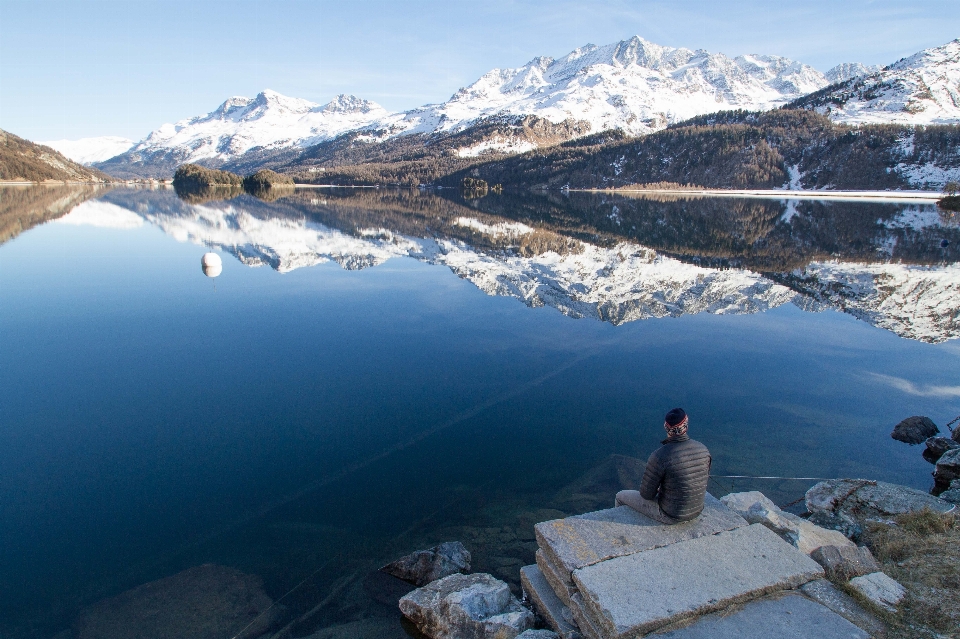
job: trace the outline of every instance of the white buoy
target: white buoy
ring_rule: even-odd
[[[205,275],[212,278],[216,277],[222,273],[222,261],[219,255],[213,252],[208,252],[202,256],[201,261],[202,270]]]

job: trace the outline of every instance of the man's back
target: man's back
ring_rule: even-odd
[[[662,511],[669,516],[681,521],[691,520],[698,516],[704,508],[704,498],[708,483],[711,463],[711,456],[706,446],[684,434],[669,439],[649,457],[639,492],[644,499],[657,500]]]

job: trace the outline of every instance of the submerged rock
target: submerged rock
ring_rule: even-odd
[[[950,488],[951,483],[955,480],[960,479],[960,447],[945,452],[937,461],[934,476],[935,481],[934,494],[939,494]]]
[[[535,618],[511,593],[507,584],[484,572],[470,575],[455,574],[433,582],[410,593],[399,600],[399,606],[402,613],[416,625],[419,630],[432,639],[514,639],[521,633],[533,627]]]
[[[850,582],[850,586],[871,601],[890,612],[894,612],[897,606],[906,594],[905,588],[899,583],[882,572],[876,572],[854,578]]]
[[[810,557],[823,567],[828,577],[833,581],[841,582],[848,581],[852,578],[880,571],[881,568],[869,549],[865,547],[860,547],[852,545],[834,546],[824,545],[812,552]]]
[[[722,503],[752,524],[759,523],[772,530],[786,541],[808,555],[818,548],[825,545],[840,546],[854,546],[846,536],[836,530],[823,528],[791,513],[784,512],[758,490],[726,495],[720,499]]]
[[[954,506],[922,491],[889,483],[854,479],[838,479],[820,482],[807,491],[805,498],[807,510],[812,513],[809,521],[837,530],[854,539],[858,537],[865,522],[887,520],[898,515],[917,511],[928,508],[938,512],[946,512]]]
[[[895,426],[891,434],[893,439],[912,445],[923,443],[927,439],[938,434],[940,432],[938,428],[930,418],[923,416],[912,416],[903,420]]]
[[[280,613],[263,590],[260,578],[223,566],[204,564],[162,579],[144,584],[110,599],[103,600],[86,609],[77,622],[77,639],[126,639],[133,637],[144,639],[179,639],[185,637],[204,639],[251,639],[267,632],[275,621],[272,613]]]
[[[443,543],[430,549],[413,552],[379,569],[383,572],[418,586],[423,586],[433,581],[461,572],[468,572],[470,568],[471,554],[460,541]]]
[[[952,439],[940,436],[935,436],[927,439],[925,443],[926,447],[922,454],[923,458],[930,463],[936,464],[942,455],[948,451],[953,449],[960,448],[960,444]]]

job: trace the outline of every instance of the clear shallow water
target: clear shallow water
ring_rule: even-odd
[[[952,288],[957,231],[932,211],[882,205],[789,205],[725,200],[657,202],[602,198],[488,198],[474,203],[422,194],[310,192],[268,204],[246,196],[227,202],[183,203],[171,192],[113,191],[88,199],[62,219],[41,224],[52,196],[1,193],[23,231],[0,246],[0,589],[0,634],[47,637],[70,626],[83,606],[142,583],[208,561],[262,576],[274,599],[325,565],[284,603],[292,619],[334,594],[300,629],[404,636],[394,608],[378,601],[368,573],[397,555],[444,540],[462,539],[475,554],[474,567],[516,582],[520,564],[533,562],[532,522],[605,505],[618,486],[616,455],[644,458],[659,444],[662,413],[679,404],[691,414],[693,433],[713,450],[716,474],[876,478],[927,489],[932,468],[912,449],[889,439],[890,427],[906,415],[926,414],[942,425],[960,412],[957,300]],[[760,488],[782,503],[799,498],[811,482],[716,481],[713,492]],[[221,252],[225,270],[214,282],[200,273],[201,242]],[[884,306],[869,296],[874,287],[900,285],[902,303]]]

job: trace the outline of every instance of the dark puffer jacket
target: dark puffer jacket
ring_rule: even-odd
[[[696,518],[704,509],[704,498],[707,487],[712,459],[708,449],[701,443],[691,439],[686,434],[679,437],[664,440],[663,445],[651,455],[646,466],[640,489],[641,497],[650,500],[657,500],[662,511],[669,516],[682,521],[686,521]]]

